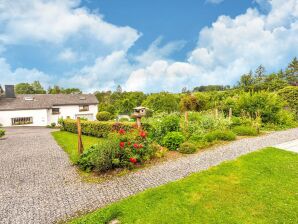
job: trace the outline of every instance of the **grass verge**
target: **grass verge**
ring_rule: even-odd
[[[298,179],[298,154],[293,153],[273,148],[267,148],[241,157],[234,161],[224,163],[209,170],[194,174],[182,180],[167,184],[157,188],[151,189],[108,206],[81,217],[75,219],[69,222],[75,224],[83,223],[88,224],[108,223],[110,220],[117,219],[123,224],[130,223],[224,223],[295,223],[298,219],[298,191],[297,187]]]
[[[78,149],[78,139],[77,134],[72,133],[64,131],[54,131],[56,132],[52,132],[52,134],[54,138],[61,148],[68,154],[70,159],[72,163],[76,163],[79,158]],[[87,149],[91,146],[98,143],[100,141],[105,141],[105,139],[82,135],[82,139],[84,148],[85,151]]]

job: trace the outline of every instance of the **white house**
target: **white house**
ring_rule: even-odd
[[[15,95],[14,90],[14,86],[10,85],[5,86],[5,93],[0,98],[0,122],[4,127],[13,126],[44,126],[49,125],[52,123],[58,123],[58,118],[70,118],[75,119],[79,117],[85,118],[89,120],[95,120],[98,109],[98,101],[94,94],[19,94]]]

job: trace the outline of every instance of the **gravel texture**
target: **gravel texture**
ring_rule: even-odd
[[[248,138],[236,141],[226,145],[217,147],[212,150],[208,150],[197,154],[185,156],[174,161],[167,162],[120,177],[115,178],[99,184],[81,182],[79,177],[75,169],[70,163],[66,154],[56,143],[50,134],[51,129],[41,128],[9,128],[5,139],[0,141],[0,223],[22,223],[27,224],[34,223],[53,223],[74,216],[78,212],[87,212],[111,203],[149,188],[158,186],[184,177],[194,172],[201,171],[225,161],[234,159],[242,155],[264,147],[274,145],[293,140],[298,138],[298,128],[285,131],[276,132],[268,135],[254,138]]]

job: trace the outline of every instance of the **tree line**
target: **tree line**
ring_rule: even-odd
[[[227,99],[243,92],[262,92],[260,91],[275,92],[279,91],[284,94],[288,94],[292,103],[295,107],[298,101],[298,96],[296,96],[298,87],[298,61],[296,56],[288,65],[285,69],[274,73],[267,74],[265,67],[261,65],[254,71],[249,71],[248,73],[241,76],[239,81],[235,86],[223,85],[215,85],[199,86],[190,91],[185,88],[182,89],[181,93],[173,94],[175,93],[164,92],[148,94],[141,92],[130,92],[122,91],[120,84],[115,91],[98,91],[94,93],[99,101],[99,111],[107,111],[113,115],[122,114],[130,114],[134,107],[142,105],[147,107],[156,112],[168,112],[190,110],[199,111],[208,109],[218,107]],[[46,91],[39,81],[36,81],[32,83],[20,83],[15,86],[16,94],[68,94],[83,93],[79,88],[64,88],[57,86],[49,87]],[[283,88],[293,86],[292,88],[281,91]]]

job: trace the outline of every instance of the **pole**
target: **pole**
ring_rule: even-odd
[[[232,115],[232,108],[229,108],[229,121],[231,121]]]
[[[80,156],[82,154],[84,149],[83,148],[82,138],[81,134],[82,136],[81,124],[79,116],[77,119],[77,123],[78,139],[78,152]]]

